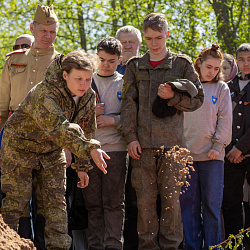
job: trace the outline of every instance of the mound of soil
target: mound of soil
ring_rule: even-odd
[[[21,238],[20,237],[14,230],[10,229],[8,225],[4,223],[2,216],[0,214],[0,250],[34,250],[36,249],[32,241],[27,239]]]

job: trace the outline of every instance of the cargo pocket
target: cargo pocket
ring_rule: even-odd
[[[143,189],[142,184],[143,184],[142,181],[143,181],[142,178],[142,171],[143,171],[141,167],[140,168],[141,162],[142,161],[138,160],[132,159],[131,164],[132,164],[132,168],[131,179],[132,186],[134,189],[141,190]]]

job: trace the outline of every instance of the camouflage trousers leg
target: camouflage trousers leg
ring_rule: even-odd
[[[62,163],[47,169],[41,168],[35,171],[35,173],[41,193],[41,200],[43,204],[42,208],[38,207],[38,211],[41,211],[45,218],[45,245],[46,249],[69,249],[71,245],[71,238],[68,234],[66,204],[65,196],[66,186],[66,164]],[[39,202],[38,205],[39,207],[41,202]]]
[[[26,214],[29,209],[30,200],[32,192],[32,169],[24,168],[20,167],[12,168],[12,171],[8,172],[2,173],[1,180],[2,189],[6,196],[3,200],[2,203],[1,213],[5,222],[13,229],[18,232],[19,219],[22,217],[26,217]],[[5,164],[9,164],[3,160],[2,167],[5,168]]]
[[[179,167],[173,160],[163,155],[158,156],[155,152],[155,150],[149,149],[143,149],[139,160],[132,160],[132,174],[131,178],[132,184],[136,191],[138,211],[138,222],[137,222],[139,242],[139,249],[146,249],[150,250],[157,249],[177,249],[183,238],[181,215],[179,200],[180,188],[176,186],[174,180],[175,168],[178,169]],[[158,218],[156,206],[156,202],[158,193],[160,194],[161,200],[161,217]]]

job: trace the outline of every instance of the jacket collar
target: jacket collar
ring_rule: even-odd
[[[150,58],[149,51],[148,51],[140,58],[143,60],[139,60],[139,66],[138,64],[139,69],[168,69],[172,69],[172,61],[173,57],[172,52],[168,49],[167,55],[161,64],[160,64],[155,68],[150,64]]]
[[[31,53],[36,56],[52,55],[53,54],[56,52],[53,43],[49,48],[43,49],[37,49],[33,47],[33,44],[30,48]]]

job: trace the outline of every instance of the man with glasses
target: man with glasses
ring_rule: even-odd
[[[16,38],[15,45],[13,47],[13,51],[26,48],[27,49],[29,49],[31,45],[34,41],[34,36],[27,34],[23,34]]]

